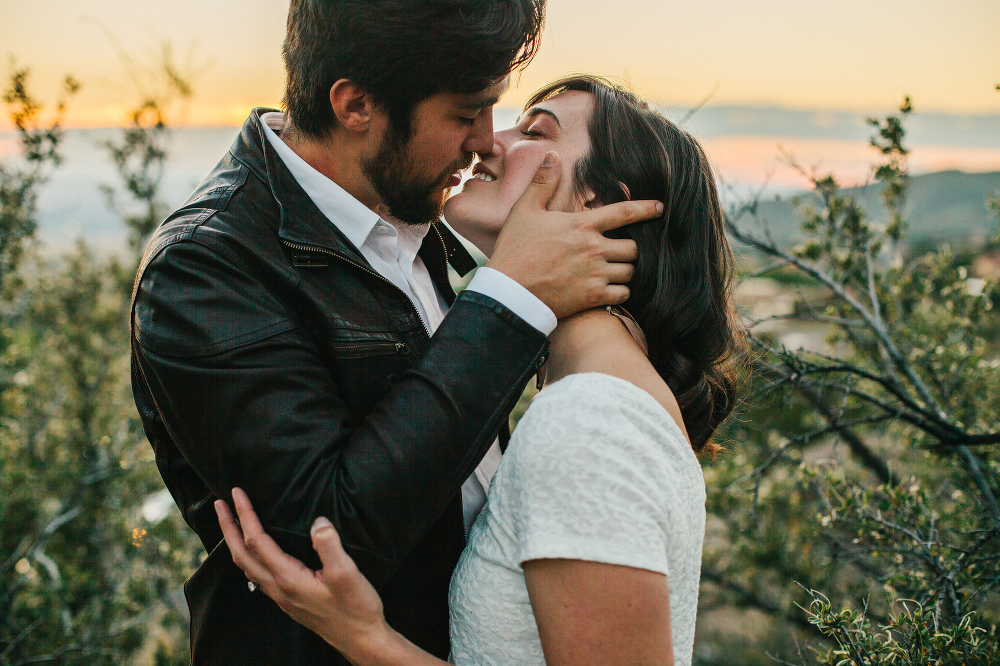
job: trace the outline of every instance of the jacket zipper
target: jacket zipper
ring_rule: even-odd
[[[384,282],[403,295],[410,304],[412,310],[421,324],[428,338],[430,338],[431,334],[427,325],[417,309],[408,295],[386,277],[371,269],[338,253],[333,252],[319,246],[313,246],[295,243],[282,239],[282,242],[290,248],[302,251],[315,251],[332,256],[374,276]]]
[[[396,353],[405,354],[408,350],[407,346],[403,343],[386,340],[377,342],[355,344],[350,342],[331,342],[332,346],[339,349],[344,352],[351,352],[357,354],[361,354],[394,348]]]

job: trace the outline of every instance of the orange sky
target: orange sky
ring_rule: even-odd
[[[1000,115],[1000,94],[993,88],[1000,80],[1000,1],[988,0],[839,0],[830,3],[813,0],[703,0],[683,3],[658,0],[549,0],[549,15],[541,53],[502,104],[516,107],[532,89],[565,72],[588,71],[626,77],[641,93],[662,103],[689,107],[714,91],[711,104],[776,105],[803,108],[885,112],[897,105],[903,94],[911,94],[919,111]],[[185,115],[190,124],[239,124],[252,106],[277,104],[283,83],[279,55],[288,0],[150,2],[146,0],[0,0],[0,51],[33,69],[33,89],[41,99],[53,99],[62,73],[73,73],[84,85],[68,116],[70,126],[119,125],[137,96],[106,32],[114,35],[124,51],[148,62],[164,40],[170,41],[181,63],[188,63],[195,74],[196,95]],[[4,117],[0,129],[10,126]]]

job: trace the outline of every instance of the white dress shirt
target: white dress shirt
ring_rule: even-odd
[[[309,165],[278,137],[286,122],[284,114],[272,111],[261,116],[267,138],[294,178],[319,209],[347,238],[360,252],[374,270],[391,282],[408,296],[427,328],[428,334],[433,334],[444,318],[448,305],[436,289],[424,263],[417,253],[431,224],[413,225],[403,223],[391,217],[385,209],[380,215],[363,204],[334,182]],[[466,288],[490,296],[547,336],[555,328],[557,320],[549,308],[521,285],[501,272],[483,266]],[[495,441],[478,467],[462,486],[463,511],[466,530],[470,527],[485,503],[487,491],[500,460],[499,445]]]

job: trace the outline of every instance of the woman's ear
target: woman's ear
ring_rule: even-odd
[[[605,205],[603,201],[602,202],[590,188],[586,188],[583,193],[583,208],[589,210],[601,207]]]

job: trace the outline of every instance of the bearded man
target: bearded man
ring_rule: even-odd
[[[497,437],[525,384],[546,359],[547,338],[558,318],[592,306],[623,301],[622,264],[634,258],[634,243],[603,238],[593,219],[516,206],[491,261],[457,298],[449,283],[448,264],[464,275],[475,263],[439,217],[447,189],[459,183],[458,172],[493,147],[492,108],[507,88],[510,74],[530,61],[538,45],[545,0],[291,0],[284,52],[287,80],[283,112],[254,109],[231,149],[183,206],[168,217],[153,235],[140,265],[131,314],[134,397],[165,484],[209,554],[185,587],[191,613],[191,658],[194,664],[339,664],[348,662],[249,585],[226,549],[212,506],[235,486],[246,489],[268,530],[288,552],[315,565],[308,529],[318,515],[330,517],[359,568],[381,592],[388,622],[417,644],[443,659],[449,653],[447,585],[499,455]],[[656,214],[651,203],[602,208],[604,228]]]

